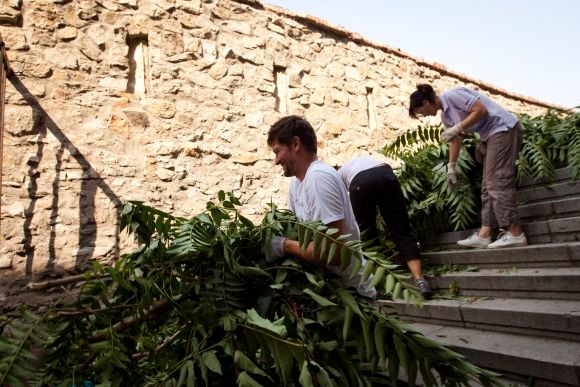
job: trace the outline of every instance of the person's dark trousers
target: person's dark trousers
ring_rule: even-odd
[[[408,260],[421,258],[415,237],[413,235],[407,211],[406,203],[399,183],[391,167],[384,164],[358,173],[351,182],[349,190],[350,199],[355,217],[365,240],[372,240],[378,238],[378,232],[376,218],[378,208],[382,217],[390,231],[392,239],[395,243],[401,259],[405,264]]]

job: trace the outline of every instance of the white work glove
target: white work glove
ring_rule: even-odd
[[[450,128],[446,129],[441,133],[440,138],[445,141],[447,142],[451,141],[454,137],[458,136],[463,130],[459,123],[458,125],[455,125]]]
[[[456,190],[458,187],[458,181],[456,172],[455,168],[457,163],[455,162],[449,162],[447,165],[447,183],[451,189],[452,190]]]
[[[284,250],[284,242],[286,238],[279,236],[274,235],[271,239],[270,245],[264,247],[264,252],[267,263],[271,263],[284,256],[285,255]]]

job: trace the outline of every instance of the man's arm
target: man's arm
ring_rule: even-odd
[[[306,250],[302,250],[298,241],[289,239],[285,239],[284,244],[284,253],[299,257],[301,259],[306,262],[315,266],[327,266],[327,255],[321,258],[319,254],[321,251],[314,252],[314,243],[312,242],[307,246]],[[342,219],[337,221],[328,223],[326,226],[330,228],[335,228],[339,230],[335,235],[337,236],[346,234],[345,230],[346,228],[344,219]],[[337,266],[340,265],[340,254],[338,248],[330,264]]]

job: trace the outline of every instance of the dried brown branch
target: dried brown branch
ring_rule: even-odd
[[[108,277],[108,275],[100,275],[92,273],[87,277],[87,274],[83,274],[61,278],[55,280],[40,282],[33,282],[26,285],[29,289],[35,290],[39,290],[75,283],[89,279]]]
[[[91,342],[96,342],[102,340],[106,338],[109,331],[113,331],[116,333],[120,332],[132,326],[142,320],[150,316],[156,312],[166,307],[170,304],[170,299],[163,299],[152,304],[147,311],[140,316],[130,316],[123,319],[115,324],[110,328],[104,329],[96,333],[87,339]]]

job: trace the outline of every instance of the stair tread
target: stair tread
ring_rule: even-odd
[[[528,238],[529,245],[521,247],[558,245],[578,243],[578,239],[556,239],[559,234],[566,235],[580,232],[580,216],[569,216],[567,217],[559,217],[552,219],[543,219],[521,223]],[[456,242],[472,235],[477,229],[468,229],[459,231],[447,232],[428,237],[421,241],[423,246],[426,247],[426,252],[438,248],[438,246],[445,246],[447,250],[452,251],[469,249],[457,245]],[[481,249],[472,249],[475,250],[489,250],[485,248]],[[549,238],[545,240],[541,238],[543,236]],[[505,248],[500,249],[505,251]]]
[[[535,337],[510,333],[488,331],[479,329],[459,327],[449,327],[441,325],[421,323],[411,323],[411,327],[428,337],[434,338],[446,345],[469,348],[517,357],[527,358],[541,361],[574,366],[580,366],[580,343],[552,338]]]
[[[574,300],[556,300],[534,299],[498,298],[483,298],[479,299],[456,299],[452,300],[446,299],[436,299],[423,302],[423,305],[417,306],[409,304],[409,308],[423,308],[431,306],[477,309],[482,309],[513,312],[521,312],[543,314],[559,314],[572,316],[576,318],[580,318],[580,301]],[[378,303],[386,305],[405,305],[405,301],[396,300],[398,301],[383,300]]]
[[[565,198],[548,198],[543,201],[538,201],[534,203],[526,203],[518,205],[518,210],[526,210],[532,208],[540,208],[544,206],[549,207],[553,210],[557,209],[562,206],[566,206],[567,205],[575,207],[578,201],[578,197],[567,197]]]
[[[412,323],[410,327],[429,337],[466,355],[469,360],[481,366],[490,368],[505,372],[510,372],[563,383],[569,385],[580,385],[580,343],[562,339],[527,336],[510,333],[488,331],[479,329],[421,323]]]
[[[554,181],[535,182],[527,178],[517,191],[518,209],[529,246],[494,249],[473,249],[459,247],[456,242],[473,234],[477,229],[443,233],[421,241],[424,247],[422,257],[434,264],[453,264],[461,266],[475,266],[479,270],[449,272],[427,277],[436,293],[441,295],[418,306],[399,301],[382,300],[378,302],[385,310],[403,320],[416,321],[409,323],[412,328],[464,355],[475,364],[507,375],[521,381],[532,378],[541,386],[580,386],[580,180],[571,180],[571,168],[555,170]],[[445,293],[453,286],[461,296],[453,299],[445,298]]]
[[[535,186],[547,184],[552,184],[555,182],[565,180],[571,181],[572,177],[573,167],[564,167],[562,168],[558,168],[554,170],[554,174],[553,179],[541,179],[534,181],[531,177],[527,177],[523,179],[518,186],[519,190],[527,188],[531,186]]]
[[[488,268],[478,269],[478,271],[463,271],[446,273],[435,276],[436,277],[448,277],[452,278],[457,277],[544,277],[548,276],[567,277],[576,277],[580,276],[580,267],[560,268],[561,267],[553,268],[545,267],[547,268]],[[578,289],[580,292],[580,282],[578,285]]]
[[[580,260],[580,242],[569,242],[534,244],[525,246],[496,249],[479,248],[477,249],[450,249],[438,251],[426,251],[422,253],[422,257],[435,264],[443,264],[451,262],[456,264],[469,265],[488,268],[493,267],[497,268],[522,267],[575,267],[579,266]]]
[[[509,266],[505,268],[483,268],[476,271],[469,271],[446,273],[434,276],[426,275],[433,289],[439,294],[448,293],[450,286],[455,286],[460,292],[461,296],[505,298],[523,298],[580,300],[580,267],[570,267],[558,268],[546,267],[524,268]],[[522,266],[517,262],[515,266]]]
[[[542,331],[541,335],[557,336],[564,335],[573,341],[580,341],[580,301],[572,300],[518,299],[514,298],[474,298],[452,300],[444,299],[427,301],[421,306],[412,305],[399,301],[381,301],[381,305],[394,308],[399,316],[419,320],[437,320],[441,323],[445,321],[457,325],[466,326],[476,324],[489,329],[503,331],[513,328]]]
[[[498,249],[476,248],[465,248],[448,250],[436,251],[427,251],[423,252],[423,255],[439,255],[461,253],[481,253],[482,251],[492,253],[496,253],[527,250],[535,249],[533,250],[542,249],[556,249],[564,247],[576,248],[580,248],[580,242],[576,241],[577,242],[567,242],[549,243],[533,244],[525,246],[514,247],[510,247]]]

